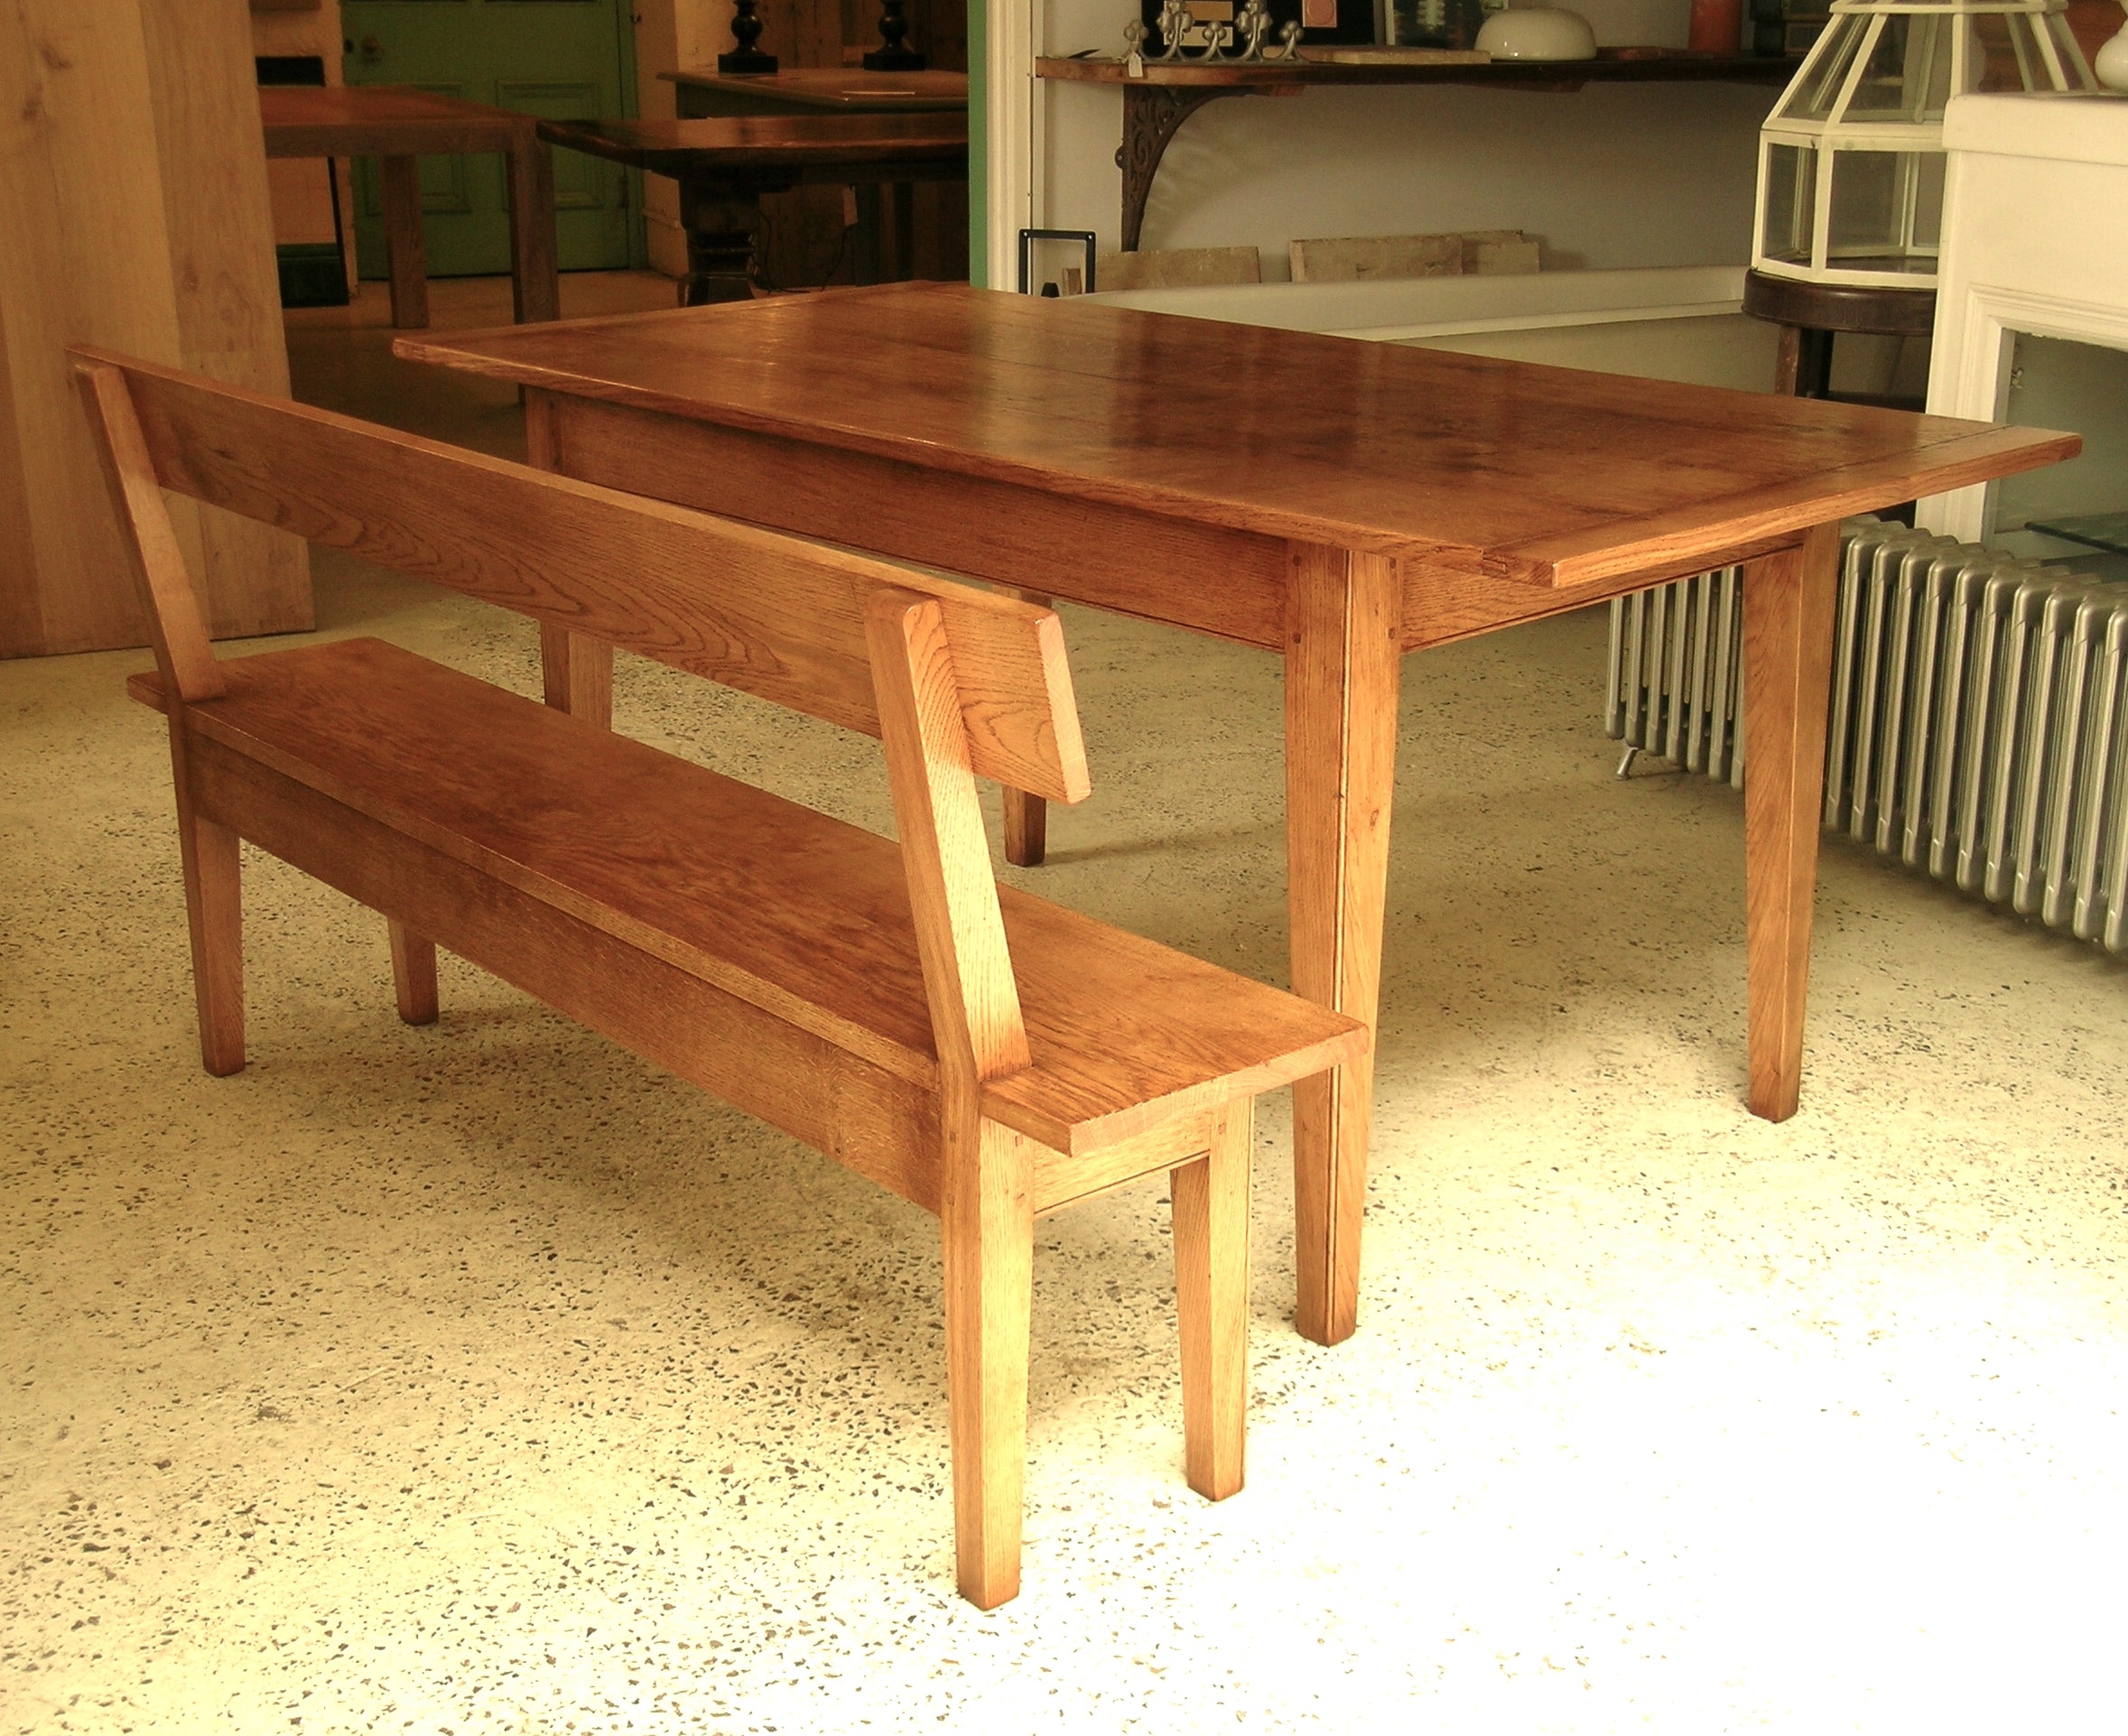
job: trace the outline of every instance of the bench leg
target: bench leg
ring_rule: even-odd
[[[439,1016],[435,944],[395,920],[388,924],[395,995],[399,1015],[405,1024],[419,1026],[433,1024]]]
[[[194,813],[181,793],[179,822],[201,1058],[208,1073],[224,1077],[242,1070],[246,1063],[239,840],[235,831]]]
[[[1018,1592],[1029,1335],[1033,1221],[1030,1153],[1025,1138],[1001,1125],[971,1116],[963,1138],[977,1145],[973,1152],[955,1152],[955,1135],[948,1129],[942,1221],[958,1586],[962,1596],[981,1609],[998,1607]]]
[[[1214,1118],[1210,1152],[1170,1172],[1183,1378],[1186,1474],[1191,1487],[1211,1500],[1222,1499],[1240,1490],[1244,1481],[1249,1286],[1250,1204],[1253,1099],[1232,1102]]]

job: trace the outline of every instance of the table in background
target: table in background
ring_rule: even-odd
[[[725,74],[712,70],[683,70],[659,75],[675,85],[676,110],[681,119],[760,115],[898,114],[960,115],[966,121],[969,80],[965,72],[934,70],[885,72],[852,68],[802,68],[764,75]],[[881,181],[867,190],[876,196],[860,199],[855,237],[857,274],[859,282],[878,282],[910,275],[915,223],[913,185],[906,181]]]
[[[417,158],[425,154],[501,153],[506,163],[515,317],[521,322],[553,320],[559,313],[552,159],[537,136],[535,118],[414,88],[391,86],[328,87],[267,86],[258,91],[268,157],[378,156],[393,320],[401,329],[428,325],[427,284]]]
[[[688,306],[751,298],[762,195],[805,185],[906,184],[917,180],[965,180],[969,144],[965,114],[877,115],[829,113],[675,121],[539,122],[543,140],[675,179],[690,265],[682,298]],[[907,206],[897,206],[897,255],[906,263],[912,250]]]
[[[1373,1024],[1379,987],[1401,654],[1743,562],[1749,1104],[1759,1115],[1785,1119],[1798,1101],[1840,518],[2068,456],[2075,438],[1834,404],[1689,386],[940,284],[913,284],[396,342],[398,354],[522,383],[534,457],[575,477],[1278,652],[1283,654],[1292,988]],[[1334,1343],[1354,1324],[1372,1055],[1296,1090],[1296,1259],[1301,1332]],[[548,635],[548,694],[595,715],[606,702],[600,648]]]

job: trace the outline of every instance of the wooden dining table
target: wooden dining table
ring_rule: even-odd
[[[521,383],[534,460],[574,477],[1275,652],[1283,656],[1291,988],[1373,1024],[1378,1004],[1401,663],[1404,654],[1567,610],[1705,570],[1743,563],[1748,1107],[1785,1119],[1798,1103],[1839,527],[1841,518],[2074,456],[2076,436],[1579,371],[943,284],[902,284],[659,313],[398,339],[399,355]],[[1332,1344],[1354,1328],[1372,1083],[1371,1053],[1295,1091],[1297,1327]],[[544,641],[549,702],[602,716],[610,672],[591,643],[551,631]],[[1039,859],[1039,806],[1008,802],[1008,854]]]
[[[267,157],[376,156],[378,163],[393,325],[418,329],[428,325],[427,272],[418,160],[421,155],[496,153],[503,155],[508,200],[510,250],[516,318],[522,321],[552,320],[559,312],[554,196],[551,156],[536,133],[536,118],[411,86],[264,86],[258,90]]]

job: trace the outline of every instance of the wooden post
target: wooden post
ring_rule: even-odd
[[[88,432],[74,398],[63,345],[87,340],[283,395],[288,388],[263,144],[246,11],[233,5],[180,0],[114,0],[87,8],[60,0],[23,0],[0,13],[0,108],[17,128],[10,148],[0,152],[0,203],[10,227],[0,254],[0,656],[144,645],[147,638]],[[306,550],[293,537],[177,502],[172,520],[216,636],[303,630],[313,624]]]

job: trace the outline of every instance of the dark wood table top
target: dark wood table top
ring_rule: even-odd
[[[535,117],[407,87],[389,86],[323,87],[264,86],[258,91],[268,154],[295,156],[388,153],[444,153],[469,150],[499,151],[531,143]]]
[[[669,121],[652,120],[542,121],[538,135],[555,146],[581,151],[663,174],[678,176],[708,164],[719,168],[779,168],[812,162],[843,164],[953,162],[966,159],[969,130],[963,113],[760,115]]]
[[[802,68],[765,74],[724,74],[711,69],[668,70],[658,77],[673,83],[775,100],[796,107],[816,107],[828,111],[891,107],[910,112],[965,110],[968,103],[968,77],[965,72],[937,70],[887,72],[851,68]]]
[[[721,306],[398,339],[399,354],[572,394],[1233,529],[1443,564],[1547,588],[1664,578],[1783,544],[1814,525],[2074,456],[2076,435],[1676,384],[942,284],[898,284]]]

